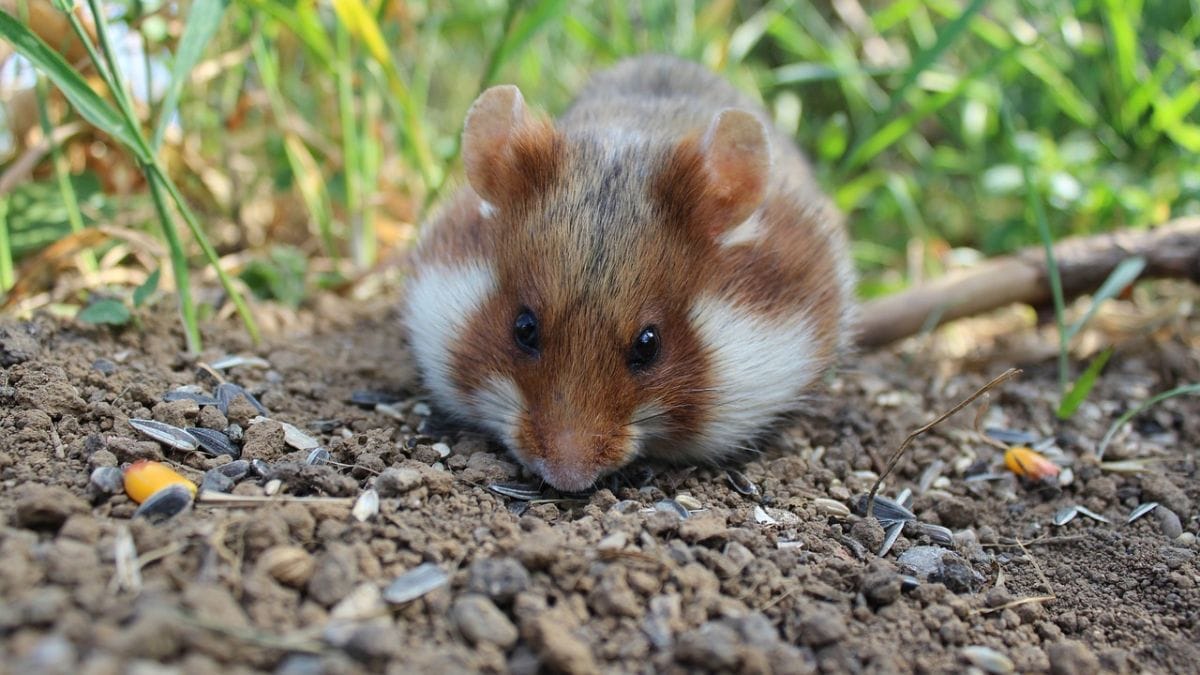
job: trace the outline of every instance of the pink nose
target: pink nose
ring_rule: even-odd
[[[553,435],[552,441],[554,445],[549,450],[549,457],[537,463],[536,469],[545,480],[557,489],[567,491],[582,491],[592,486],[599,477],[600,472],[593,463],[586,436],[572,429],[565,429]]]

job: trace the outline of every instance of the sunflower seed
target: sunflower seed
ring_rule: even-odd
[[[850,509],[846,505],[839,501],[826,498],[814,498],[813,503],[818,511],[826,515],[837,517],[845,517],[850,515]]]
[[[406,416],[400,408],[393,404],[381,403],[374,407],[375,412],[386,416],[392,419],[400,421],[406,421]]]
[[[199,445],[199,448],[212,456],[228,456],[238,460],[241,454],[240,449],[234,447],[227,435],[223,432],[205,428],[190,427],[184,430],[195,438]]]
[[[530,484],[514,483],[494,483],[487,486],[487,489],[497,494],[519,500],[526,501],[530,501],[541,497],[541,491],[539,487]]]
[[[940,459],[935,459],[923,472],[918,482],[917,492],[922,494],[929,490],[945,468],[945,462]]]
[[[1133,510],[1127,520],[1127,523],[1131,523],[1157,508],[1159,504],[1153,501],[1141,504]]]
[[[319,466],[329,463],[332,454],[325,448],[317,447],[310,452],[306,459],[305,463],[312,466]]]
[[[915,589],[920,586],[921,582],[917,577],[911,575],[904,574],[900,575],[902,591],[910,591]]]
[[[315,420],[307,422],[305,426],[309,429],[318,433],[326,434],[331,433],[344,423],[340,420],[336,419],[324,419],[322,420]]]
[[[731,469],[726,471],[726,476],[733,489],[739,493],[746,496],[758,496],[760,493],[758,486],[755,484],[741,472],[736,470]]]
[[[449,445],[445,443],[439,442],[431,446],[434,451],[437,452],[440,458],[445,459],[449,457],[451,453],[451,449]]]
[[[271,471],[271,466],[263,460],[256,458],[251,460],[249,465],[250,471],[260,478],[266,478]]]
[[[371,409],[380,404],[392,404],[400,401],[402,397],[391,393],[368,390],[355,390],[351,395],[347,402],[367,409]]]
[[[269,417],[269,411],[251,393],[238,385],[228,382],[219,384],[214,392],[218,407],[222,413],[227,415],[229,405],[239,396],[245,399],[262,417]]]
[[[886,529],[891,523],[916,520],[915,514],[896,501],[879,495],[875,495],[872,514]],[[867,495],[862,495],[855,502],[855,512],[864,518],[867,513]]]
[[[186,510],[192,504],[192,492],[185,486],[177,482],[161,489],[143,502],[133,513],[134,518],[143,517],[153,523],[163,522]]]
[[[962,648],[961,653],[971,664],[984,671],[996,675],[1004,675],[1015,672],[1015,666],[1012,660],[997,650],[984,646],[973,645]]]
[[[913,498],[912,490],[906,487],[896,497],[895,502],[907,509],[911,509]]]
[[[954,545],[954,540],[953,533],[947,527],[916,521],[912,521],[910,526],[931,539],[936,544],[952,548]]]
[[[402,604],[412,601],[446,584],[449,579],[448,575],[433,563],[424,563],[392,580],[383,593],[384,600],[392,604]]]
[[[204,393],[200,388],[190,384],[189,386],[169,391],[163,395],[162,400],[166,402],[171,402],[181,400],[191,400],[202,406],[211,405],[215,405],[219,402],[213,397]]]
[[[687,509],[674,499],[666,499],[655,502],[654,509],[657,511],[671,513],[677,515],[682,520],[689,518],[690,514]]]
[[[675,500],[678,504],[689,511],[694,511],[703,509],[702,503],[692,495],[684,493],[676,495]]]
[[[228,493],[232,491],[235,483],[234,479],[225,474],[218,468],[214,468],[205,473],[199,489],[203,492],[209,492]]]
[[[264,485],[264,492],[266,496],[272,496],[278,493],[283,488],[282,480],[278,479],[271,479]]]
[[[197,440],[184,430],[155,420],[132,418],[128,420],[130,426],[144,435],[156,441],[181,450],[190,451],[196,450],[199,446]]]
[[[1027,432],[995,428],[987,428],[984,433],[990,437],[1007,445],[1030,446],[1042,440],[1041,436]]]
[[[261,357],[253,356],[229,355],[209,364],[212,369],[219,371],[226,370],[234,367],[245,366],[259,368],[270,368],[270,363]]]
[[[877,554],[880,557],[885,556],[891,549],[900,535],[905,525],[905,521],[895,521],[886,528],[886,536]]]
[[[320,442],[308,435],[292,424],[284,422],[280,422],[284,432],[284,440],[286,444],[299,450],[311,450],[320,446]]]
[[[239,459],[220,466],[216,468],[223,474],[236,481],[240,480],[245,477],[250,470],[250,461]]]
[[[360,522],[364,522],[374,517],[379,511],[380,502],[378,492],[374,489],[367,489],[356,500],[352,510],[353,517]]]
[[[1071,505],[1060,509],[1056,512],[1053,518],[1053,524],[1056,526],[1063,526],[1075,519],[1079,512],[1079,506]]]
[[[1090,510],[1082,506],[1078,506],[1077,509],[1078,513],[1099,522],[1106,523],[1110,523],[1110,520],[1106,517]]]

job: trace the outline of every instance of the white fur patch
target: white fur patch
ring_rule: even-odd
[[[496,212],[496,206],[485,200],[481,200],[479,207],[479,215],[484,219],[490,219]]]
[[[510,448],[517,448],[516,432],[525,409],[522,395],[512,380],[499,376],[490,378],[478,389],[469,394],[471,409],[474,414],[473,420],[498,436]]]
[[[813,329],[805,314],[775,319],[751,312],[727,298],[705,297],[697,301],[690,310],[691,319],[702,343],[708,346],[715,397],[711,419],[700,435],[697,451],[711,457],[732,454],[745,447],[747,440],[759,435],[779,415],[796,409],[803,393],[819,373],[822,366],[815,354]]]
[[[468,262],[454,265],[434,264],[421,268],[419,274],[410,280],[407,295],[407,321],[413,353],[436,402],[451,412],[461,413],[466,406],[463,396],[452,383],[451,370],[452,350],[472,316],[496,287],[495,274],[491,267],[481,262]]]
[[[763,225],[759,213],[757,211],[737,226],[728,230],[717,239],[719,245],[726,248],[756,242],[762,233]]]
[[[670,437],[670,433],[666,425],[668,419],[666,414],[667,410],[659,402],[653,401],[638,406],[631,416],[629,425],[632,447],[639,450],[645,441]]]

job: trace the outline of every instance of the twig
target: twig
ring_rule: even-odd
[[[1011,378],[1021,373],[1021,369],[1011,368],[986,384],[971,395],[941,415],[909,434],[889,458],[886,468],[877,479],[868,495],[866,517],[872,517],[874,500],[881,484],[894,469],[905,452],[915,439],[958,412],[992,389]]]
[[[277,503],[328,504],[348,506],[352,507],[355,498],[321,497],[303,497],[284,495],[263,496],[253,495],[233,495],[206,490],[199,493],[196,498],[196,504],[208,506],[231,507],[254,507]]]
[[[866,303],[862,309],[857,341],[861,348],[878,347],[955,319],[975,315],[1014,303],[1041,305],[1051,299],[1044,247],[1038,245],[1012,255],[989,260],[973,268],[950,274],[935,281]],[[1146,257],[1147,265],[1140,278],[1186,278],[1200,283],[1200,218],[1190,217],[1171,221],[1149,230],[1126,230],[1100,235],[1067,239],[1055,244],[1054,253],[1060,269],[1064,295],[1068,299],[1097,290],[1112,270],[1124,260],[1135,255]]]

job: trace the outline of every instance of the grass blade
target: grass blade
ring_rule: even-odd
[[[122,115],[108,103],[55,51],[7,12],[0,11],[0,35],[10,42],[17,52],[26,58],[55,84],[81,116],[99,130],[111,136],[128,147],[141,159],[148,159],[139,153],[136,135]]]
[[[153,149],[157,151],[161,146],[164,133],[177,108],[183,88],[191,72],[202,56],[205,48],[215,33],[223,16],[229,0],[193,0],[186,20],[183,34],[172,67],[170,84],[163,99],[157,123],[151,143]]]
[[[1159,394],[1151,398],[1120,416],[1110,427],[1098,446],[1096,453],[1098,459],[1102,459],[1105,451],[1112,439],[1120,428],[1131,419],[1152,406],[1164,400],[1178,396],[1200,393],[1200,383],[1194,383],[1180,386]]]
[[[36,86],[39,121],[44,136],[50,144],[50,150],[60,194],[65,208],[71,232],[78,234],[84,229],[84,225],[75,190],[71,182],[69,168],[58,143],[54,137],[53,126],[49,117],[47,89],[44,76],[38,75]],[[79,261],[84,272],[93,273],[97,270],[97,262],[94,255],[90,250],[80,254]]]
[[[10,234],[8,224],[8,210],[9,200],[7,196],[2,196],[0,200],[0,291],[5,293],[12,288],[15,282],[14,265],[10,240]]]
[[[1057,411],[1057,418],[1064,420],[1070,418],[1086,398],[1094,387],[1100,373],[1110,358],[1113,352],[1113,348],[1108,348],[1095,357],[1085,371],[1073,385],[1063,398]]]
[[[905,73],[900,84],[892,94],[885,112],[877,118],[883,120],[890,120],[901,105],[909,90],[916,82],[919,76],[933,65],[942,55],[963,33],[975,15],[983,8],[988,0],[973,0],[957,17],[941,28],[936,41],[929,49],[919,52]],[[856,146],[849,154],[843,162],[840,173],[844,175],[854,167],[850,160],[859,154]]]
[[[1067,331],[1067,341],[1073,339],[1093,317],[1103,302],[1116,296],[1135,281],[1144,269],[1146,265],[1146,259],[1140,256],[1136,256],[1124,260],[1111,272],[1098,290],[1094,293],[1091,305],[1083,317],[1076,321]]]

